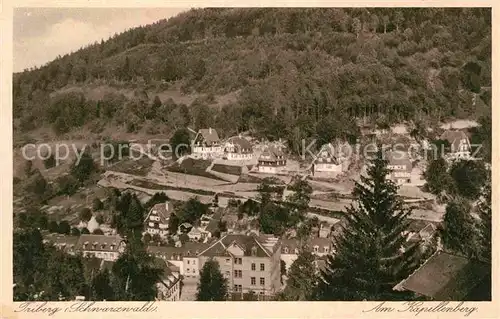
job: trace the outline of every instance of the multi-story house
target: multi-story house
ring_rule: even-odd
[[[43,241],[44,243],[52,245],[58,249],[59,249],[66,253],[73,255],[76,253],[76,246],[78,242],[79,238],[78,236],[72,236],[57,234],[50,234],[46,236],[45,235]]]
[[[153,206],[150,210],[144,221],[144,228],[146,232],[152,235],[158,234],[162,237],[167,236],[169,232],[168,229],[168,223],[170,215],[173,213],[173,207],[172,202],[168,201],[164,203],[159,203]]]
[[[200,264],[199,266],[198,254],[208,248],[211,245],[207,243],[187,242],[180,247],[176,247],[148,246],[147,251],[151,254],[164,260],[178,267],[180,274],[185,278],[199,278]]]
[[[280,270],[280,239],[270,235],[240,235],[230,234],[225,236],[213,244],[208,248],[199,254],[199,267],[203,267],[204,263],[210,259],[214,259],[219,263],[221,272],[228,280],[228,286],[231,296],[235,298],[251,291],[264,298],[275,294],[281,289]]]
[[[216,130],[211,128],[206,129],[200,129],[196,135],[192,142],[192,155],[206,159],[209,158],[217,157],[222,155],[222,147],[220,139]]]
[[[317,154],[313,162],[312,169],[313,176],[318,177],[333,177],[344,172],[348,170],[349,164],[345,148],[345,145],[340,145],[340,144],[336,147],[330,143],[322,146],[320,150]]]
[[[285,154],[281,148],[282,147],[272,145],[268,145],[264,147],[264,148],[258,159],[258,171],[261,173],[267,173],[274,174],[281,173],[285,169],[287,161]]]
[[[412,162],[409,157],[408,152],[404,151],[390,151],[386,153],[386,158],[388,162],[387,168],[392,171],[388,174],[388,178],[397,184],[401,185],[411,183]]]
[[[75,250],[80,251],[84,257],[94,257],[99,258],[110,261],[114,261],[118,259],[120,255],[124,252],[126,244],[124,240],[120,236],[116,235],[111,236],[107,235],[81,234],[76,245]]]
[[[450,153],[448,154],[451,159],[466,159],[471,156],[470,151],[471,153],[471,145],[468,136],[463,131],[457,130],[446,130],[440,137],[441,140],[445,140],[449,142],[450,146]]]
[[[253,149],[251,143],[246,139],[240,136],[236,136],[228,139],[224,145],[224,158],[228,160],[251,160],[253,157]]]
[[[333,253],[333,244],[332,239],[328,238],[315,237],[307,240],[301,241],[297,239],[283,239],[281,249],[281,258],[285,263],[287,271],[295,260],[297,259],[301,249],[306,249],[314,255],[319,258],[323,258],[323,257]]]
[[[157,293],[156,300],[161,301],[176,301],[180,300],[181,286],[181,278],[179,272],[173,270],[169,267],[167,262],[159,258],[155,258],[154,262],[157,267],[163,270],[160,276],[160,280],[156,283]]]

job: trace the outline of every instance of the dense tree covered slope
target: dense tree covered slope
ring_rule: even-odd
[[[196,9],[154,24],[133,29],[59,58],[42,67],[14,75],[14,102],[15,132],[26,132],[41,126],[50,126],[59,134],[86,125],[98,131],[105,125],[123,126],[130,132],[141,130],[146,124],[167,134],[184,125],[217,127],[226,135],[246,130],[271,138],[284,137],[292,141],[319,136],[323,127],[336,127],[334,135],[355,134],[354,122],[344,120],[353,117],[390,122],[471,117],[489,113],[491,77],[491,9],[427,8],[387,9],[383,8],[275,9],[233,9]],[[189,103],[154,98],[157,93],[174,89],[201,97]],[[67,88],[104,86],[116,89],[98,97]],[[235,98],[226,103],[215,103],[216,98],[234,93]],[[133,90],[134,94],[123,94],[124,87]]]

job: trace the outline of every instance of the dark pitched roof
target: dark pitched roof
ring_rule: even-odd
[[[491,271],[491,266],[485,263],[469,259],[465,257],[455,255],[442,251],[438,251],[433,255],[409,277],[398,284],[394,289],[411,291],[431,298],[434,300],[461,300],[469,295],[472,290],[483,281]]]
[[[154,258],[153,261],[153,265],[157,268],[163,270],[160,276],[162,284],[169,288],[173,287],[180,279],[178,275],[174,274],[174,273],[167,262],[160,258]]]
[[[268,257],[277,249],[278,245],[269,245],[265,237],[259,238],[255,236],[251,235],[235,234],[228,234],[215,243],[206,250],[199,255],[206,256],[232,256],[226,249],[234,243],[244,251],[244,256],[252,256],[252,251],[254,252],[256,257]],[[271,249],[265,247],[270,246]]]
[[[314,246],[318,246],[321,249],[326,246],[332,249],[333,244],[332,239],[328,238],[316,237],[315,238],[309,239],[303,243],[306,249],[312,250]],[[290,239],[283,239],[281,246],[281,252],[285,254],[291,254],[295,252],[295,249],[300,249],[302,245],[300,241],[295,238]]]
[[[214,129],[211,128],[207,129],[200,129],[198,133],[202,136],[204,141],[210,144],[217,143],[220,141],[217,131]]]
[[[79,239],[76,245],[76,249],[81,250],[104,251],[109,252],[113,252],[118,251],[118,249],[123,240],[120,236],[116,235],[100,235],[88,234],[80,235]],[[87,246],[84,248],[85,243]]]
[[[80,237],[76,236],[70,236],[58,234],[51,234],[44,236],[44,241],[52,245],[53,245],[66,249],[75,248],[78,241]]]
[[[401,165],[405,166],[405,170],[409,172],[411,172],[412,168],[412,163],[409,157],[409,155],[407,151],[397,150],[399,151],[388,151],[386,154],[386,160],[388,161],[388,165]]]
[[[314,162],[317,163],[321,163],[326,162],[329,158],[333,163],[338,164],[339,162],[339,158],[340,158],[350,153],[350,146],[347,144],[342,144],[338,143],[336,147],[332,143],[328,143],[323,145],[317,153]]]
[[[259,158],[259,160],[264,161],[270,161],[272,162],[285,159],[285,155],[281,147],[279,147],[272,145],[266,145]]]
[[[463,131],[457,130],[446,130],[440,137],[441,140],[445,140],[449,142],[452,150],[456,151],[459,149],[460,141],[464,139],[468,140],[467,134]]]
[[[252,153],[252,146],[250,142],[246,139],[238,136],[228,138],[228,142],[234,144],[235,148],[236,153]]]
[[[166,224],[168,219],[173,212],[173,205],[170,201],[166,201],[168,202],[155,204],[150,210],[148,214],[145,219],[145,221],[147,221],[150,215],[155,211],[159,218],[160,216],[160,223]]]
[[[227,252],[226,247],[219,241],[218,241],[210,247],[204,251],[199,254],[202,256],[214,257],[217,256],[231,256],[229,252]]]

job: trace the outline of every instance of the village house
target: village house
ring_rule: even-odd
[[[43,242],[46,244],[52,245],[58,249],[66,253],[73,255],[76,253],[76,246],[79,239],[79,237],[77,236],[71,236],[59,234],[49,234],[45,236],[44,237]]]
[[[312,165],[312,172],[313,176],[318,177],[322,177],[326,178],[330,177],[334,177],[348,170],[349,166],[349,161],[347,157],[348,154],[345,149],[347,146],[338,144],[336,147],[330,143],[322,146],[319,152],[317,153]]]
[[[120,236],[116,235],[111,236],[107,235],[81,234],[76,245],[76,250],[82,252],[84,257],[93,257],[100,258],[105,260],[114,261],[118,259],[120,255],[124,252],[126,244],[124,240]]]
[[[446,140],[450,145],[450,152],[448,155],[451,160],[457,159],[468,159],[471,155],[471,147],[470,142],[468,137],[464,131],[456,130],[446,130],[440,137],[441,140]]]
[[[263,173],[276,174],[281,173],[285,169],[287,160],[284,152],[281,147],[273,145],[268,145],[264,147],[264,148],[258,159],[258,172]]]
[[[423,220],[411,220],[411,221],[408,227],[403,233],[404,236],[406,236],[406,241],[403,245],[401,251],[405,251],[415,244],[421,244],[420,247],[421,251],[423,251],[429,247],[432,248],[441,248],[441,243],[438,236],[435,245],[436,247],[430,247],[435,244],[432,241],[437,231],[437,223],[435,223]]]
[[[251,143],[246,139],[240,136],[236,136],[228,139],[224,145],[224,153],[223,158],[229,160],[251,160],[253,157],[253,149]]]
[[[179,272],[174,271],[169,267],[167,262],[159,258],[155,258],[154,262],[157,267],[163,270],[160,276],[160,280],[156,284],[157,294],[156,301],[176,301],[180,300],[181,287],[181,278]]]
[[[169,200],[164,203],[159,203],[155,205],[151,208],[144,221],[144,227],[145,231],[153,236],[153,235],[157,234],[163,238],[169,234],[168,227],[169,218],[173,211],[173,205]]]
[[[149,245],[147,248],[148,253],[160,258],[178,267],[180,274],[186,278],[198,278],[200,269],[199,264],[198,254],[210,246],[210,243],[187,242],[179,247],[169,247]]]
[[[387,168],[392,171],[388,174],[388,178],[398,185],[409,184],[411,183],[412,162],[410,160],[408,152],[404,151],[390,151],[386,153],[386,159],[388,162]]]
[[[263,299],[275,294],[281,289],[280,270],[280,256],[281,248],[280,239],[270,235],[240,235],[230,234],[225,236],[210,246],[210,247],[199,254],[199,258],[200,262],[199,267],[203,267],[204,263],[208,260],[212,258],[218,261],[222,273],[228,280],[228,286],[232,299],[240,299],[244,294],[253,292]]]
[[[200,240],[204,241],[211,237],[212,235],[210,232],[206,231],[204,227],[193,227],[187,234],[187,235],[191,241],[200,241]]]
[[[206,129],[200,129],[196,135],[192,142],[192,156],[199,157],[205,159],[211,158],[218,157],[222,155],[222,147],[220,139],[216,130],[211,128]]]
[[[295,238],[289,239],[283,239],[281,249],[281,258],[285,263],[287,271],[295,260],[297,259],[301,249],[308,249],[311,253],[317,257],[323,257],[328,255],[333,252],[333,243],[331,239],[327,238],[316,237],[311,239],[301,241]]]

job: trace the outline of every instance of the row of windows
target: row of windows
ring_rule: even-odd
[[[262,263],[260,265],[260,271],[265,271],[265,265],[266,264]],[[251,270],[254,271],[256,270],[256,265],[257,264],[253,263],[251,265]]]
[[[196,270],[194,267],[191,272],[189,267],[188,269],[187,267],[186,273],[190,273],[190,272],[194,274],[196,274]]]
[[[195,265],[196,265],[196,260],[192,260],[192,264]],[[190,260],[187,260],[187,264],[189,265],[190,264]]]
[[[265,284],[265,278],[261,277],[260,276],[260,280],[259,282],[261,286],[264,286]],[[251,277],[251,285],[254,286],[256,285],[256,277]]]
[[[259,161],[259,166],[271,166],[282,165],[286,165],[286,162],[284,161],[269,162]]]

